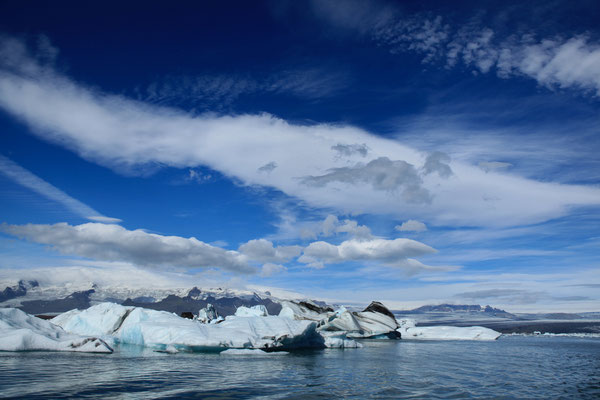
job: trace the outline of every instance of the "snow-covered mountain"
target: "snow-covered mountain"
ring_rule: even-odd
[[[277,314],[281,308],[279,302],[280,298],[272,296],[269,291],[259,291],[223,288],[178,287],[174,288],[133,288],[122,285],[101,285],[91,282],[67,285],[43,285],[35,281],[25,281],[21,280],[0,291],[0,308],[13,307],[18,308],[30,314],[46,314],[51,315],[74,309],[84,309],[103,302],[111,302],[131,306],[136,306],[178,313],[187,312],[195,313],[212,303],[221,316],[233,315],[239,306],[247,306],[264,305],[271,314]]]

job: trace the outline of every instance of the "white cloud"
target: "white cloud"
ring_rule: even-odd
[[[286,272],[287,268],[284,266],[280,264],[267,263],[262,266],[260,275],[264,277],[268,277]]]
[[[395,226],[395,229],[399,231],[405,231],[422,232],[427,230],[427,228],[425,224],[419,221],[413,220],[409,220],[404,222],[400,225]]]
[[[389,46],[392,53],[413,51],[424,55],[424,63],[445,59],[447,66],[451,67],[461,62],[479,72],[486,73],[495,70],[499,77],[524,76],[534,79],[542,86],[564,88],[582,89],[600,94],[600,44],[591,42],[587,36],[577,36],[569,38],[552,38],[538,39],[531,33],[505,38],[496,37],[496,33],[489,28],[470,23],[455,29],[444,23],[441,16],[430,18],[417,15],[385,24],[372,27],[371,31],[375,41]]]
[[[187,178],[185,179],[189,182],[193,182],[195,183],[202,184],[208,182],[212,179],[212,175],[210,174],[204,174],[201,172],[197,171],[193,169],[189,169]]]
[[[252,273],[256,270],[249,266],[245,256],[235,251],[230,251],[215,247],[194,238],[185,238],[177,236],[165,236],[146,232],[142,230],[128,230],[118,225],[91,223],[73,226],[63,222],[51,225],[36,224],[16,225],[1,224],[0,230],[4,232],[32,242],[48,245],[64,254],[76,255],[102,261],[121,261],[128,262],[145,267],[218,268],[227,271],[241,273]]]
[[[497,170],[502,170],[510,168],[512,165],[511,163],[495,161],[489,161],[485,162],[479,162],[478,165],[486,172]]]
[[[293,258],[297,257],[301,253],[302,249],[300,246],[282,246],[274,247],[273,243],[265,239],[255,239],[243,244],[239,247],[238,251],[245,255],[252,260],[265,263],[279,263],[286,262]]]
[[[339,233],[346,233],[360,239],[368,239],[372,238],[371,230],[366,225],[358,225],[357,221],[346,219],[341,222],[339,220],[336,216],[329,214],[321,224],[321,232],[322,236],[327,237]]]
[[[437,252],[436,250],[422,243],[412,240],[403,238],[391,240],[377,238],[368,240],[351,239],[343,242],[339,245],[335,245],[322,241],[313,242],[305,248],[302,255],[298,260],[314,268],[322,268],[326,263],[334,264],[352,261],[370,261],[380,263],[386,266],[416,271],[436,268],[427,266],[411,258]]]
[[[85,158],[121,171],[129,171],[161,165],[183,168],[206,166],[245,184],[271,186],[312,206],[333,209],[343,213],[374,213],[403,217],[409,215],[441,225],[482,226],[506,226],[544,221],[568,214],[571,206],[600,205],[599,188],[541,182],[506,174],[486,173],[477,166],[454,160],[448,166],[454,174],[447,180],[434,173],[420,176],[416,172],[426,163],[427,155],[392,139],[378,137],[355,127],[323,124],[295,125],[267,114],[230,116],[192,115],[176,109],[155,106],[85,88],[39,64],[30,56],[19,51],[5,52],[3,67],[0,71],[0,107],[29,125],[34,133],[46,140],[65,146]],[[365,160],[359,152],[343,158],[331,148],[341,143],[363,143],[369,148],[370,160]],[[272,161],[278,166],[268,174],[258,172],[259,168]]]
[[[6,157],[0,155],[0,172],[15,182],[45,197],[62,205],[70,211],[79,216],[90,220],[105,223],[120,223],[121,219],[104,216],[87,205],[69,195],[25,169]]]
[[[339,143],[331,147],[331,149],[337,152],[339,157],[346,156],[344,157],[349,157],[355,154],[359,154],[363,157],[366,157],[369,151],[368,145],[364,144],[343,144]]]

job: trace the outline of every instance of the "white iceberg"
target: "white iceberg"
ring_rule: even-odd
[[[466,327],[444,326],[437,326],[421,327],[415,326],[415,322],[410,319],[401,319],[398,331],[402,334],[402,339],[431,340],[495,340],[502,335],[501,333],[488,328],[478,326]]]
[[[197,320],[202,323],[218,323],[223,321],[223,317],[219,316],[216,310],[212,304],[208,303],[206,308],[200,309],[197,318]]]
[[[348,338],[391,338],[396,339],[401,336],[395,331],[399,326],[393,314],[382,304],[378,302],[372,302],[363,312],[350,312],[343,307],[338,310],[320,323],[318,330],[328,332],[345,331]]]
[[[279,314],[279,316],[297,320],[305,320],[319,322],[333,314],[333,310],[321,307],[313,303],[306,301],[299,302],[299,303],[291,301],[281,301],[282,308]]]
[[[236,309],[235,316],[238,317],[264,317],[269,315],[267,310],[264,305],[254,305],[256,306],[249,307],[241,306]]]
[[[112,353],[113,351],[111,347],[101,339],[94,337],[84,337],[66,332],[61,328],[49,322],[30,315],[20,310],[12,308],[0,309],[0,351],[31,351],[35,350],[46,351],[65,351],[82,352],[105,353]]]
[[[69,332],[80,334],[94,334],[116,342],[146,346],[159,350],[174,348],[180,351],[217,351],[225,348],[282,350],[300,348],[323,348],[327,346],[325,338],[316,331],[317,324],[311,321],[297,320],[275,316],[251,317],[230,316],[220,324],[204,324],[197,321],[181,318],[175,314],[136,307],[127,307],[110,303],[103,303],[82,311],[72,311],[56,316],[56,323]]]

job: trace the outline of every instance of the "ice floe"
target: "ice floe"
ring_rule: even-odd
[[[105,353],[113,353],[112,349],[107,343],[100,339],[95,337],[87,337],[65,332],[63,329],[45,320],[40,319],[15,308],[5,308],[0,310],[0,351],[31,351],[35,350],[46,351],[65,351],[82,352]]]
[[[415,326],[415,322],[410,319],[403,319],[399,321],[400,325],[398,331],[402,334],[402,339],[431,340],[495,340],[502,335],[501,333],[488,328],[478,326],[466,327],[444,326],[433,326],[425,327]]]

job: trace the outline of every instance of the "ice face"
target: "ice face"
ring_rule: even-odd
[[[206,308],[201,309],[198,314],[197,320],[202,323],[217,323],[223,320],[223,318],[219,316],[216,310],[213,305],[209,303],[210,304],[207,304]]]
[[[49,322],[27,314],[20,310],[12,308],[0,309],[0,351],[30,351],[34,350],[49,351],[72,351],[81,352],[112,353],[112,349],[107,343],[100,339],[95,337],[85,337],[65,332],[63,329]]]
[[[268,311],[264,305],[255,305],[257,306],[248,307],[242,306],[237,308],[235,315],[237,317],[259,317],[268,316]]]

